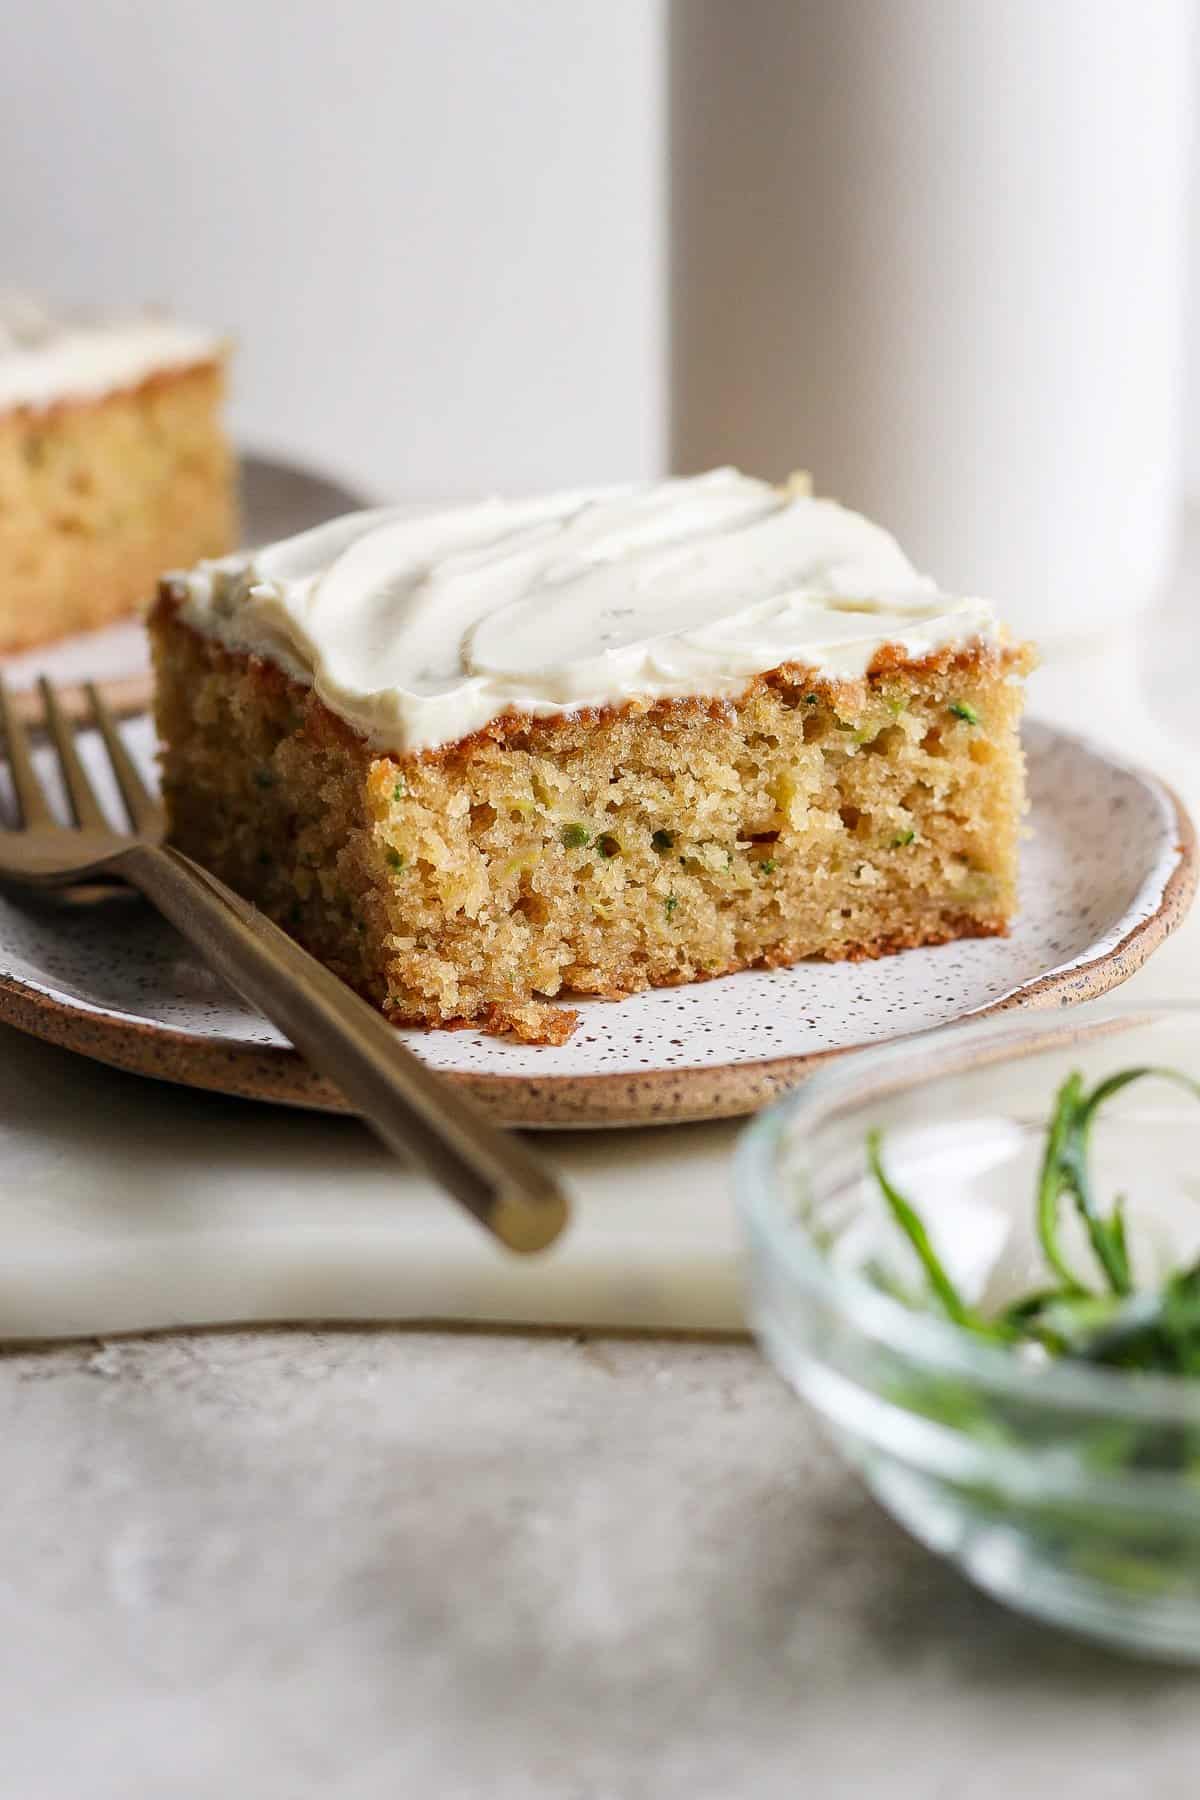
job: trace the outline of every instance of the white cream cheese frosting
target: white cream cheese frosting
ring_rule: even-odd
[[[547,716],[581,709],[686,697],[735,698],[753,677],[790,662],[836,678],[861,677],[883,645],[895,645],[910,659],[999,637],[987,602],[946,597],[915,571],[890,534],[842,506],[721,469],[693,478],[440,508],[395,507],[357,513],[262,550],[225,558],[169,578],[187,622],[231,648],[256,652],[312,686],[325,704],[380,748],[402,753],[435,748],[472,734],[507,712]]]
[[[220,336],[151,314],[105,318],[57,316],[25,296],[0,291],[0,412],[20,407],[42,410],[65,400],[89,400],[136,386],[155,373],[210,361],[224,352]]]

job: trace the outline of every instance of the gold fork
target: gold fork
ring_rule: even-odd
[[[232,889],[164,842],[163,810],[142,779],[95,684],[86,684],[87,698],[128,815],[133,834],[113,829],[99,802],[56,692],[44,676],[39,683],[46,728],[57,754],[75,826],[59,823],[33,766],[28,737],[5,685],[0,680],[0,726],[20,815],[19,829],[0,828],[0,879],[41,890],[112,881],[138,889],[189,940],[237,992],[275,1023],[310,1062],[333,1079],[357,1111],[393,1151],[411,1154],[500,1241],[513,1251],[532,1252],[551,1244],[567,1222],[567,1203],[555,1178],[517,1138],[494,1127],[469,1100],[404,1047],[385,1018]]]

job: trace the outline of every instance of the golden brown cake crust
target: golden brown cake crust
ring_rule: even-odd
[[[0,651],[13,651],[99,625],[143,609],[164,570],[229,550],[236,538],[233,459],[221,423],[225,371],[219,358],[152,373],[139,383],[96,398],[66,398],[49,406],[18,406],[0,412]]]
[[[258,657],[227,651],[177,617],[177,597],[165,586],[153,616],[165,789],[175,840],[251,897],[398,1021],[513,1032],[530,1042],[562,1042],[576,1016],[548,1003],[553,995],[577,993],[609,997],[812,957],[856,959],[1006,930],[1015,904],[1016,848],[1024,792],[1017,725],[1029,650],[1019,646],[939,653],[911,666],[885,653],[862,681],[832,682],[792,665],[755,679],[737,701],[675,700],[537,718],[507,715],[461,742],[401,757],[376,751],[306,688]]]
[[[573,741],[581,728],[590,732],[621,719],[635,719],[653,726],[690,717],[729,722],[758,693],[818,690],[826,699],[852,705],[860,701],[872,678],[901,673],[917,678],[961,672],[1000,678],[1024,678],[1036,665],[1036,654],[1031,644],[979,644],[968,649],[945,647],[918,658],[907,657],[899,645],[885,645],[874,655],[864,680],[834,680],[808,664],[789,662],[750,678],[737,697],[688,696],[625,701],[614,705],[580,707],[547,716],[508,709],[479,730],[442,745],[410,752],[376,752],[401,765],[445,766],[487,743],[550,755],[564,734]],[[185,597],[182,589],[167,579],[159,582],[150,623],[161,630],[170,620],[202,642],[211,643],[235,664],[270,686],[279,683],[310,698],[315,712],[323,716],[321,727],[348,744],[363,744],[362,734],[323,704],[306,686],[292,681],[280,667],[252,653],[230,653],[178,617]]]
[[[78,395],[66,394],[52,401],[19,402],[7,407],[0,407],[0,426],[15,417],[39,426],[52,426],[71,414],[91,412],[104,407],[117,398],[145,398],[188,381],[196,375],[215,376],[223,383],[225,368],[225,353],[215,353],[151,371],[135,381],[125,382],[103,393]]]

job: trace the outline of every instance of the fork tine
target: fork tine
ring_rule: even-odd
[[[17,715],[16,709],[5,683],[0,677],[0,725],[7,750],[9,766],[20,812],[21,823],[26,827],[51,824],[55,822],[44,791],[33,766],[27,734]]]
[[[56,694],[48,678],[41,676],[38,683],[45,710],[46,727],[57,751],[73,815],[78,826],[109,830],[108,823],[79,757],[72,728],[65,719]]]
[[[161,823],[161,807],[146,786],[120,734],[109,707],[93,682],[86,682],[85,691],[95,723],[101,734],[128,816],[135,829],[144,833],[156,832]]]

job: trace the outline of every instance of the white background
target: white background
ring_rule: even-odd
[[[418,498],[654,474],[665,459],[662,84],[664,17],[659,0],[343,0],[35,0],[0,0],[0,282],[84,302],[164,301],[183,314],[230,328],[238,340],[236,419],[242,435],[261,446],[281,446],[376,488]]]
[[[182,313],[227,326],[238,338],[236,420],[243,437],[300,454],[377,489],[415,496],[653,474],[668,461],[668,0],[345,0],[42,0],[0,6],[0,280],[73,301],[163,300]],[[1185,412],[1188,485],[1200,492],[1200,314],[1193,305]],[[1194,289],[1200,295],[1200,191],[1194,203]],[[741,13],[751,45],[753,16],[772,0],[751,0]],[[680,5],[733,7],[737,0],[680,0]]]

